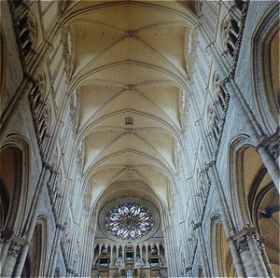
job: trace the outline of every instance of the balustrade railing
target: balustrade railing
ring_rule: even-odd
[[[62,202],[63,195],[60,189],[60,184],[59,186],[60,178],[59,180],[60,174],[58,171],[54,170],[53,169],[52,174],[48,182],[47,181],[47,186],[52,210],[55,220],[57,226],[61,226],[60,228],[64,229],[63,228],[63,224],[60,218],[61,218],[61,213],[60,213]]]
[[[249,2],[248,0],[235,0],[230,8],[228,13],[224,21],[223,30],[223,41],[224,53],[230,65],[230,72],[234,75],[239,54],[240,47],[247,13]]]
[[[49,130],[50,126],[49,125],[50,117],[48,107],[47,98],[43,96],[39,83],[35,83],[34,87],[31,90],[29,94],[29,99],[31,112],[34,124],[35,131],[38,143],[42,157],[44,156],[47,145],[50,137],[49,134]]]
[[[213,90],[213,97],[211,102],[208,106],[207,117],[207,134],[209,141],[211,144],[213,154],[217,155],[222,135],[227,112],[229,103],[230,97],[228,93],[224,88],[224,81],[216,79]]]

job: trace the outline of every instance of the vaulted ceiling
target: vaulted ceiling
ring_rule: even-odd
[[[72,77],[72,86],[78,93],[80,103],[78,137],[83,142],[85,153],[84,174],[88,179],[90,186],[88,193],[92,198],[91,202],[95,201],[110,185],[124,182],[133,184],[141,182],[149,186],[161,201],[167,202],[168,188],[173,182],[176,175],[176,148],[183,148],[182,137],[182,119],[184,92],[188,78],[186,63],[186,52],[189,42],[189,35],[196,23],[196,18],[192,11],[193,1],[73,1],[68,11],[65,22],[71,33],[71,48],[73,72]]]

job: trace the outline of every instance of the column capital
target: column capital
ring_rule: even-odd
[[[11,241],[8,251],[8,255],[13,257],[17,257],[20,253],[21,252],[23,247],[29,244],[29,240],[28,242],[25,238],[18,237],[14,237]]]
[[[251,240],[253,240],[257,242],[259,250],[263,248],[262,241],[262,240],[256,228],[256,227],[247,224],[238,232],[229,238],[230,239],[234,240],[236,242],[237,250],[240,252],[249,251],[249,246],[248,242]]]
[[[56,225],[57,229],[61,230],[62,231],[66,230],[65,229],[65,225],[60,223],[57,223]]]
[[[202,226],[202,222],[201,221],[197,221],[197,222],[192,221],[193,230],[197,230],[198,228]]]
[[[214,166],[216,164],[216,160],[214,159],[213,159],[209,160],[209,161],[205,163],[205,169],[206,171],[210,168]]]
[[[258,149],[262,147],[266,148],[274,159],[277,159],[280,155],[280,128],[277,128],[276,132],[273,135],[269,136],[262,136],[259,141],[257,146],[257,150]]]

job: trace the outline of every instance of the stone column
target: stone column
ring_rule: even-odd
[[[43,164],[43,166],[36,188],[32,202],[30,210],[29,218],[28,218],[24,228],[26,240],[27,242],[31,242],[36,223],[37,209],[40,197],[44,186],[51,176],[51,169],[48,164]],[[16,276],[20,275],[26,259],[27,254],[29,249],[29,245],[25,244],[27,245],[24,245],[22,250],[19,255],[18,261],[15,267],[14,272]]]
[[[113,257],[113,245],[111,245],[110,248],[110,267],[112,267],[114,262],[112,261],[114,260]]]
[[[50,259],[48,265],[47,271],[46,272],[46,276],[50,277],[53,276],[54,270],[55,272],[57,254],[58,250],[58,248],[60,241],[61,235],[64,229],[65,228],[61,225],[58,225],[55,232],[54,241],[51,252]]]
[[[220,201],[224,227],[227,237],[231,237],[235,232],[235,228],[232,221],[225,195],[222,188],[222,184],[218,175],[218,174],[215,163],[211,163],[210,167],[208,171],[210,178],[212,182],[216,187],[219,198],[220,196]],[[238,277],[244,277],[245,275],[244,270],[241,259],[236,246],[234,242],[231,239],[229,242],[229,246],[231,253],[236,272],[237,272]]]
[[[271,277],[270,273],[268,273],[266,265],[264,261],[264,257],[261,251],[262,245],[258,235],[254,227],[245,226],[242,230],[231,238],[231,240],[235,241],[238,248],[238,252],[240,253],[245,271],[247,277]]]
[[[198,238],[199,238],[198,242],[201,252],[201,256],[203,263],[203,271],[206,277],[211,277],[210,267],[209,266],[209,262],[207,256],[207,251],[204,238],[201,223],[198,227]]]
[[[28,245],[28,242],[23,238],[18,238],[14,237],[9,243],[9,246],[6,258],[5,257],[4,263],[2,266],[1,272],[1,276],[4,277],[10,277],[14,276],[15,269],[15,265],[16,265],[20,256],[23,251],[24,247]]]
[[[179,254],[176,249],[175,246],[176,246],[175,231],[170,231],[169,234],[171,241],[170,247],[171,249],[171,258],[173,267],[173,271],[172,275],[175,277],[179,277],[179,271],[178,267],[179,259]]]

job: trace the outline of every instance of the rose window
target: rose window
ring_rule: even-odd
[[[122,240],[132,240],[137,239],[142,237],[152,230],[154,223],[153,215],[151,211],[147,208],[137,203],[130,201],[121,203],[117,206],[112,208],[106,213],[105,218],[105,223],[106,230],[116,237]]]

